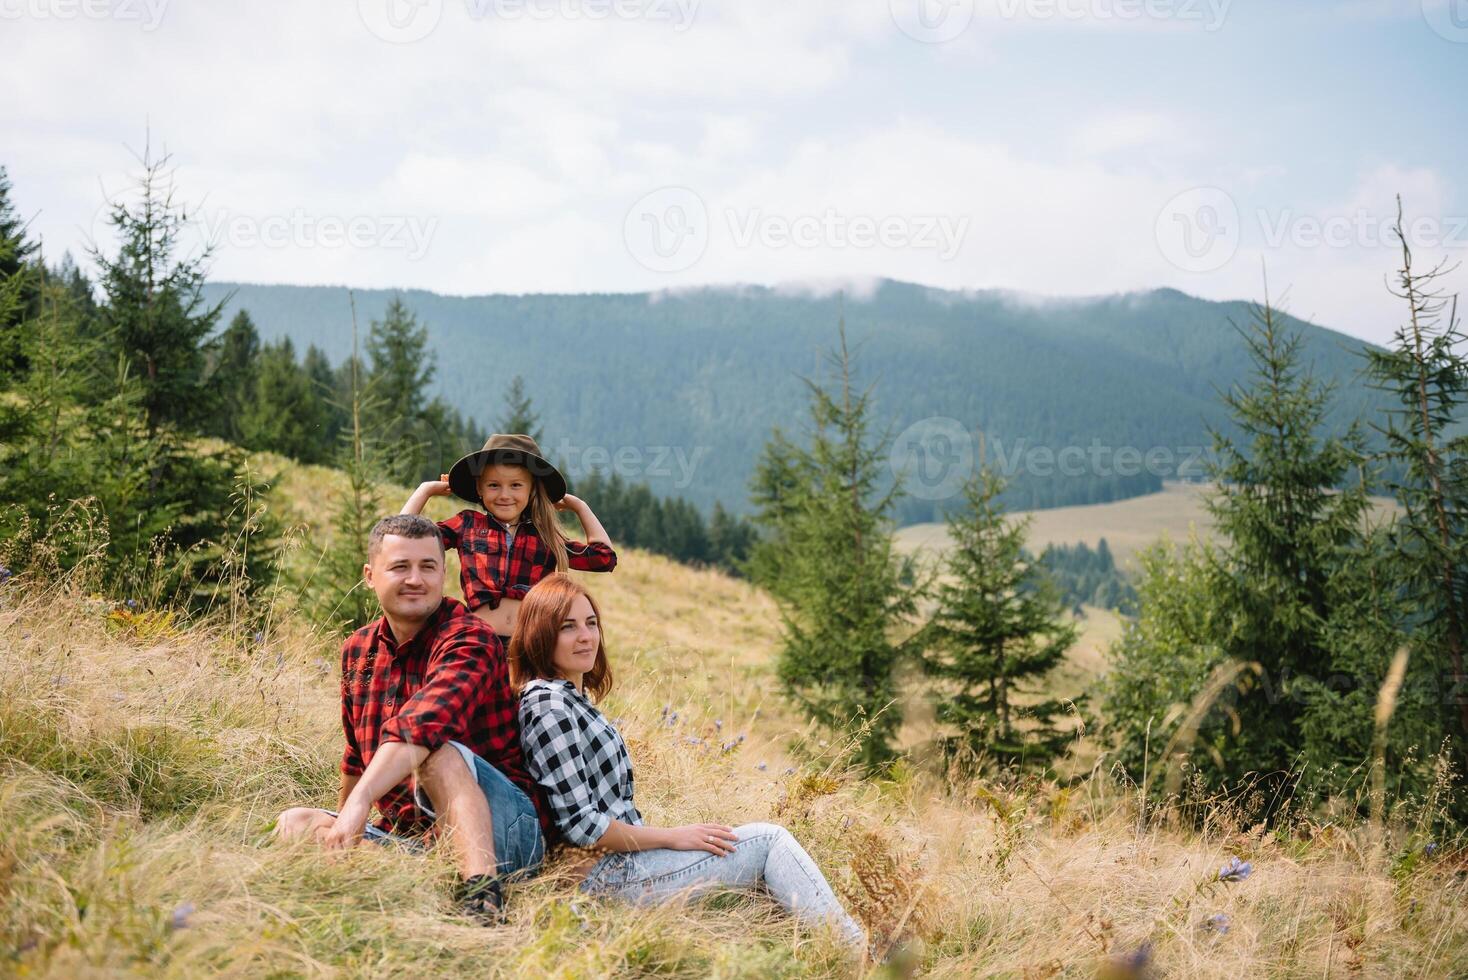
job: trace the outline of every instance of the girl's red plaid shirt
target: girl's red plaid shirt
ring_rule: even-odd
[[[344,775],[361,775],[382,742],[399,741],[435,750],[450,741],[459,742],[504,774],[534,802],[544,833],[551,830],[543,793],[529,776],[521,753],[517,697],[511,689],[505,652],[495,633],[458,601],[447,597],[410,642],[398,645],[384,617],[358,630],[343,643],[341,686],[342,720],[346,743],[341,764]],[[402,834],[420,833],[431,825],[414,804],[410,782],[405,780],[377,801],[381,830]]]
[[[555,570],[552,554],[544,539],[528,520],[521,523],[511,542],[504,526],[483,511],[467,509],[438,524],[445,547],[457,550],[460,558],[462,590],[469,608],[474,609],[484,606],[496,609],[503,597],[522,599],[538,581]],[[566,543],[570,569],[598,572],[611,572],[618,561],[614,549],[603,543],[571,541]]]

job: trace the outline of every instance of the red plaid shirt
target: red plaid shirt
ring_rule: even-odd
[[[486,606],[496,609],[503,597],[520,599],[539,581],[554,570],[554,558],[547,544],[528,520],[522,521],[510,547],[506,548],[508,533],[501,523],[483,511],[465,509],[450,519],[438,523],[445,546],[457,550],[460,557],[462,587],[465,599],[471,609]],[[609,573],[616,566],[617,554],[608,544],[571,541],[566,544],[571,569]]]
[[[544,797],[528,773],[521,753],[517,698],[510,686],[505,651],[493,631],[455,599],[445,597],[437,610],[408,643],[399,647],[384,617],[356,631],[342,644],[342,719],[346,743],[340,769],[345,775],[361,775],[381,743],[396,741],[422,746],[432,751],[452,740],[459,742],[498,769],[533,800],[544,831],[550,828]],[[382,829],[404,833],[422,832],[429,825],[426,817],[414,806],[411,780],[405,780],[376,801]]]

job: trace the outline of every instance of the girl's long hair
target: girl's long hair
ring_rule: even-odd
[[[598,646],[593,667],[583,677],[583,688],[592,701],[599,701],[612,688],[612,675],[605,649],[605,638],[598,606],[588,591],[568,575],[553,572],[531,588],[520,606],[508,651],[509,668],[512,686],[518,691],[531,679],[556,679],[559,675],[554,665],[554,654],[562,624],[569,614],[572,605],[579,596],[586,596],[598,623]]]
[[[563,572],[569,570],[567,551],[568,538],[561,526],[556,508],[539,477],[532,474],[532,486],[528,508],[530,519],[537,532],[547,546],[555,560],[554,569]]]

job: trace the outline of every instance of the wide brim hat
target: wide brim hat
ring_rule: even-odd
[[[497,464],[523,466],[544,485],[552,502],[559,502],[567,492],[567,484],[561,473],[544,457],[534,439],[524,434],[495,434],[489,438],[481,450],[468,454],[456,462],[448,474],[449,487],[455,495],[467,501],[484,506],[478,491],[478,478],[487,467]]]

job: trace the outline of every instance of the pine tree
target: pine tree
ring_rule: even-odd
[[[288,337],[261,348],[257,363],[254,388],[241,420],[242,443],[248,448],[275,452],[303,462],[326,462],[317,455],[322,434],[328,423],[326,405],[316,392],[311,379],[296,361],[294,346]]]
[[[239,445],[247,444],[242,423],[247,410],[255,404],[261,346],[258,332],[247,311],[242,309],[234,317],[215,345],[211,381],[216,397],[216,411],[209,432]]]
[[[1218,602],[1233,615],[1226,647],[1232,659],[1260,665],[1262,684],[1238,699],[1239,732],[1228,755],[1229,776],[1290,769],[1300,749],[1299,720],[1312,689],[1330,676],[1332,656],[1326,633],[1334,605],[1334,584],[1352,548],[1359,546],[1368,504],[1363,482],[1351,479],[1363,462],[1360,433],[1354,425],[1343,437],[1322,437],[1331,391],[1299,366],[1301,336],[1285,332],[1267,297],[1255,311],[1250,329],[1241,331],[1256,369],[1249,386],[1225,393],[1223,399],[1246,445],[1213,431],[1215,460],[1209,465],[1216,489],[1204,500],[1216,527],[1229,543],[1221,552]]]
[[[337,465],[346,475],[346,486],[335,493],[331,538],[303,588],[303,604],[310,616],[318,623],[346,634],[371,621],[377,615],[376,599],[361,578],[371,528],[384,514],[383,492],[377,480],[383,469],[381,448],[367,423],[374,413],[373,394],[365,378],[357,348],[356,306],[353,299],[353,354],[345,363],[349,399],[343,406],[349,420],[343,432]]]
[[[1387,530],[1394,559],[1390,574],[1414,610],[1409,621],[1411,655],[1423,675],[1447,679],[1447,691],[1440,691],[1441,731],[1455,735],[1460,770],[1468,758],[1468,679],[1464,661],[1468,654],[1468,435],[1449,432],[1468,399],[1468,358],[1454,298],[1441,293],[1438,283],[1457,268],[1443,263],[1423,273],[1414,269],[1412,252],[1403,233],[1400,197],[1395,232],[1402,249],[1402,263],[1393,293],[1407,303],[1407,322],[1396,331],[1389,350],[1365,349],[1372,385],[1395,395],[1400,406],[1387,413],[1386,425],[1377,427],[1386,440],[1378,461],[1401,476],[1390,485],[1404,512]]]
[[[398,296],[389,303],[382,320],[371,322],[367,343],[368,371],[363,391],[370,390],[365,426],[379,437],[388,468],[387,475],[400,482],[410,482],[425,471],[425,462],[437,477],[440,455],[424,450],[438,440],[425,436],[425,418],[429,405],[427,390],[435,372],[434,358],[428,347],[428,331]]]
[[[798,446],[775,431],[760,460],[753,480],[754,498],[769,536],[757,546],[753,563],[779,605],[784,633],[777,672],[788,694],[813,719],[832,730],[858,735],[857,758],[870,768],[885,764],[892,756],[891,742],[900,722],[893,668],[913,648],[911,637],[900,641],[894,635],[916,612],[916,594],[901,583],[909,565],[895,553],[891,514],[899,488],[881,489],[887,462],[881,444],[870,434],[871,391],[855,392],[843,316],[839,327],[840,347],[831,358],[836,377],[830,389],[806,378],[813,426],[808,446]]]
[[[336,373],[324,351],[312,343],[308,347],[302,363],[302,368],[311,384],[312,391],[322,406],[326,421],[312,456],[319,460],[335,460],[343,433],[349,419],[349,413],[345,407],[347,400],[338,397]]]
[[[100,271],[100,284],[106,298],[102,319],[116,351],[126,358],[142,391],[142,403],[150,435],[169,424],[193,431],[213,413],[212,390],[208,384],[206,343],[223,305],[205,306],[202,295],[209,249],[194,257],[176,258],[186,214],[175,199],[168,155],[156,158],[145,148],[135,203],[121,200],[111,206],[109,221],[121,242],[115,258],[93,247],[91,255]]]
[[[936,720],[958,730],[944,741],[947,756],[963,767],[982,767],[986,763],[1044,771],[1063,750],[1070,735],[1055,723],[1066,707],[1062,701],[1041,697],[1043,678],[1059,664],[1079,633],[1064,617],[1064,606],[1041,565],[1023,550],[1029,521],[1010,522],[998,500],[1005,483],[986,468],[963,487],[967,511],[950,515],[947,527],[953,544],[944,561],[947,578],[937,588],[937,609],[926,631],[928,648],[923,668],[942,682],[936,695]],[[1017,697],[1032,701],[1020,707]]]
[[[32,304],[36,290],[35,277],[27,271],[33,264],[39,245],[27,238],[25,223],[17,212],[11,196],[12,188],[5,169],[0,166],[0,281],[5,282],[8,294],[0,304],[0,387],[6,378],[18,375],[24,368],[17,326]]]
[[[525,391],[523,378],[519,375],[514,375],[505,396],[506,413],[501,422],[500,432],[528,434],[539,443],[542,437],[539,427],[539,416],[533,412],[531,400]]]

